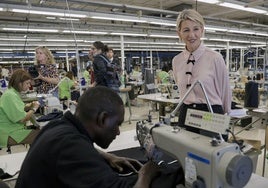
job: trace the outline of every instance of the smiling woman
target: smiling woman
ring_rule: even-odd
[[[208,48],[200,41],[204,33],[204,21],[202,16],[195,10],[189,9],[181,12],[177,19],[177,33],[179,37],[185,44],[185,50],[181,53],[174,57],[172,63],[175,81],[178,86],[180,98],[184,97],[191,85],[198,81],[202,83],[212,106],[213,112],[222,114],[231,112],[231,91],[229,83],[229,79],[225,62],[221,54]],[[188,108],[194,108],[198,110],[208,111],[206,99],[201,88],[198,87],[193,89],[193,90],[183,102],[179,116],[179,126],[185,126],[185,117]]]

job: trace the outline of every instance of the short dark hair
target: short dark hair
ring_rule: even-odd
[[[114,115],[118,113],[120,108],[118,107],[123,106],[123,102],[120,96],[116,92],[109,88],[104,86],[95,86],[97,87],[90,88],[84,92],[80,98],[79,98],[75,114],[81,121],[85,121],[92,120],[99,114],[102,112],[106,111],[109,115]]]
[[[11,88],[12,87],[19,92],[21,91],[21,89],[19,85],[19,84],[25,82],[23,81],[31,80],[32,78],[28,72],[22,69],[19,69],[15,70],[11,76],[8,86],[8,88]]]
[[[94,47],[99,50],[99,49],[103,51],[101,52],[105,52],[105,45],[100,41],[95,41],[93,44]]]

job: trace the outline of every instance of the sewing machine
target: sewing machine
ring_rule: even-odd
[[[157,148],[160,148],[179,160],[184,170],[185,180],[185,187],[206,188],[217,188],[236,187],[234,188],[244,187],[248,182],[251,176],[253,168],[252,160],[248,157],[242,154],[238,145],[237,144],[224,142],[214,145],[211,143],[212,138],[191,132],[185,130],[181,128],[177,129],[171,126],[164,124],[155,124],[144,121],[137,123],[137,135],[141,145],[146,144],[146,136],[151,132],[152,139]]]
[[[160,91],[162,95],[167,94],[167,98],[172,99],[179,98],[179,93],[178,86],[175,84],[158,84],[158,86],[157,86],[159,91]]]
[[[59,99],[51,94],[39,94],[38,93],[37,98],[40,104],[40,107],[43,107],[43,115],[45,115],[52,112],[57,111],[63,111],[63,105],[61,104]]]

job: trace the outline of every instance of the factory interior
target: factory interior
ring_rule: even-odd
[[[119,132],[106,149],[93,140],[95,150],[143,161],[163,161],[169,167],[176,164],[182,169],[182,181],[171,188],[230,188],[254,188],[268,188],[268,19],[268,0],[102,0],[1,0],[0,6],[0,188],[25,187],[16,183],[22,172],[22,166],[29,157],[31,149],[36,149],[35,145],[16,142],[10,135],[6,137],[4,116],[16,118],[15,110],[9,110],[13,115],[5,115],[6,100],[11,98],[4,93],[9,92],[13,74],[18,70],[24,70],[32,79],[30,88],[18,93],[24,105],[31,104],[31,109],[22,113],[32,113],[28,120],[23,122],[23,129],[43,131],[47,124],[63,117],[66,113],[75,114],[81,96],[96,87],[98,77],[95,59],[96,41],[108,46],[112,50],[113,56],[109,63],[116,60],[119,68],[114,69],[120,83],[117,92],[124,104],[124,119],[119,128]],[[204,18],[204,30],[200,40],[206,48],[222,56],[226,70],[226,77],[219,78],[224,70],[216,70],[217,80],[210,81],[229,86],[231,103],[228,113],[214,113],[214,90],[198,79],[188,87],[189,77],[184,78],[188,80],[187,89],[181,88],[179,69],[175,62],[187,49],[188,43],[183,41],[177,27],[178,15],[186,9],[194,9]],[[46,80],[41,74],[41,66],[37,68],[39,50],[48,49],[57,70],[56,77],[47,74],[48,79],[58,79],[56,83],[52,82],[50,90],[41,93],[37,88]],[[206,110],[195,109],[195,103],[192,109],[188,108],[184,126],[180,126],[181,110],[194,94],[202,92],[200,102],[205,104]],[[68,96],[61,97],[59,92],[70,71],[72,76],[72,86],[68,88]],[[216,89],[223,97],[228,98],[228,91],[219,89],[217,84]],[[8,108],[14,109],[18,106],[18,102],[12,102]],[[21,120],[17,118],[13,125],[22,125]],[[205,61],[212,62],[213,57],[205,57]],[[198,66],[199,62],[197,58],[192,66]],[[62,187],[79,187],[79,185],[66,185]],[[200,67],[200,74],[204,74],[205,68]],[[126,178],[130,174],[119,174]],[[212,136],[205,132],[214,132]],[[38,86],[38,79],[43,80]],[[152,184],[148,187],[158,188]],[[198,129],[198,133],[194,131],[191,129]],[[50,151],[46,151],[49,158]],[[187,64],[191,61],[189,56]],[[223,138],[227,134],[227,139]],[[40,164],[45,162],[40,160]]]

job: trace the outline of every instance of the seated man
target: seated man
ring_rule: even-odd
[[[118,157],[112,154],[99,151],[95,149],[93,143],[95,143],[102,148],[107,148],[120,132],[119,127],[124,120],[124,105],[119,95],[114,91],[106,87],[98,86],[85,91],[79,99],[75,113],[66,112],[62,119],[52,121],[43,128],[31,147],[24,161],[15,187],[18,188],[36,188],[71,187],[104,188],[123,188],[128,187],[145,188],[149,187],[151,181],[158,173],[158,167],[152,162],[148,162],[143,166],[136,160],[123,157]],[[130,167],[139,175],[134,177],[120,177],[113,168],[122,171],[122,165]],[[133,166],[141,166],[140,170],[135,170]]]

